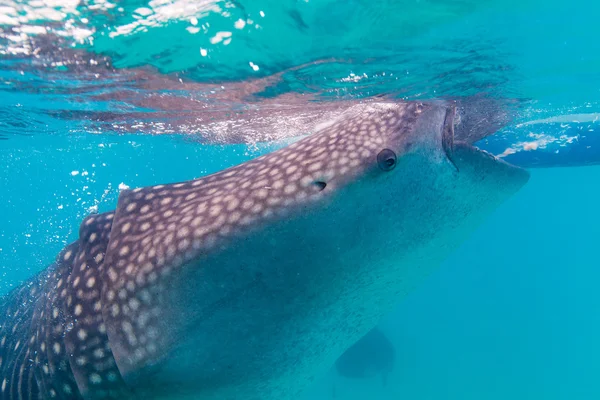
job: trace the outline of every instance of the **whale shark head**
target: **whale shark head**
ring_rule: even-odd
[[[81,263],[100,263],[98,276],[79,282],[79,298],[86,298],[86,290],[99,290],[100,301],[93,306],[101,315],[101,327],[119,372],[108,377],[96,369],[90,386],[109,381],[124,382],[130,391],[141,398],[284,399],[294,395],[375,325],[377,321],[470,234],[484,218],[528,181],[528,174],[466,144],[453,143],[454,108],[451,104],[405,103],[372,103],[353,107],[314,134],[270,154],[193,181],[139,188],[121,193],[111,224],[92,216],[81,225],[87,227],[80,247],[91,249]],[[89,245],[100,236],[87,231],[96,224],[111,233],[106,248]]]

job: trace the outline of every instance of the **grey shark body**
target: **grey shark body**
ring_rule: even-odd
[[[105,398],[244,400],[292,399],[317,376],[329,369],[343,352],[375,326],[377,321],[453,250],[503,201],[525,184],[528,174],[468,145],[453,142],[454,107],[439,103],[372,103],[322,125],[316,133],[275,152],[197,180],[129,190],[121,193],[115,213],[88,216],[81,224],[78,241],[68,246],[57,258],[56,264],[6,297],[0,311],[0,399]]]

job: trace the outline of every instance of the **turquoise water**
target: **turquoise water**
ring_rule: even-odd
[[[532,168],[530,184],[501,207],[443,266],[390,314],[380,326],[397,348],[396,366],[385,388],[379,379],[347,380],[331,372],[312,387],[304,398],[343,399],[593,399],[599,397],[598,296],[595,289],[600,215],[598,209],[600,166],[598,118],[600,88],[597,16],[600,6],[593,2],[437,0],[393,1],[175,1],[77,2],[57,0],[53,2],[7,2],[0,4],[0,201],[0,295],[48,265],[64,245],[76,238],[80,220],[91,212],[114,209],[120,188],[192,179],[244,161],[282,145],[278,142],[212,143],[210,134],[198,133],[189,120],[207,110],[232,109],[250,103],[259,108],[302,95],[314,101],[355,99],[384,94],[403,99],[460,98],[482,94],[503,104],[512,120],[497,133],[477,145],[518,165]],[[239,82],[255,82],[253,98]]]
[[[313,390],[324,397],[332,379],[338,383],[339,399],[365,399],[372,390],[374,399],[594,399],[600,395],[598,380],[600,348],[596,340],[600,329],[600,318],[597,312],[600,302],[596,287],[598,279],[597,239],[600,234],[600,213],[597,208],[599,167],[533,170],[530,184],[505,204],[457,251],[446,261],[440,270],[421,286],[380,324],[393,341],[398,353],[398,361],[388,389],[383,389],[378,378],[367,382],[347,381],[331,378]]]

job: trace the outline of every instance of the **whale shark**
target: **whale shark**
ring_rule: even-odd
[[[78,239],[61,250],[54,263],[0,300],[0,399],[166,399],[251,400],[292,399],[333,366],[340,355],[376,326],[377,322],[422,281],[498,207],[528,182],[529,173],[453,137],[456,105],[437,102],[385,102],[364,104],[321,125],[316,132],[280,149],[210,175],[184,182],[164,183],[122,191],[114,211],[89,215],[80,223]]]

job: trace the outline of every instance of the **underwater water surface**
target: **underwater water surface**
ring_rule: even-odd
[[[379,97],[408,100],[460,100],[468,104],[482,104],[480,124],[491,124],[490,107],[501,122],[476,145],[507,161],[531,170],[531,182],[500,208],[436,271],[378,325],[395,346],[395,365],[384,386],[379,376],[360,380],[341,377],[333,369],[315,383],[302,399],[596,399],[600,394],[599,308],[597,243],[600,236],[600,101],[600,64],[597,17],[600,5],[592,1],[488,0],[317,0],[277,1],[161,0],[139,1],[77,0],[20,1],[6,0],[0,4],[0,296],[50,264],[64,245],[77,238],[80,221],[88,214],[114,209],[121,189],[193,179],[242,162],[283,146],[290,137],[312,133],[302,127],[325,106]],[[245,124],[235,122],[239,111],[274,115],[271,120],[233,139],[229,136]],[[275,111],[291,110],[295,118],[281,124]]]

